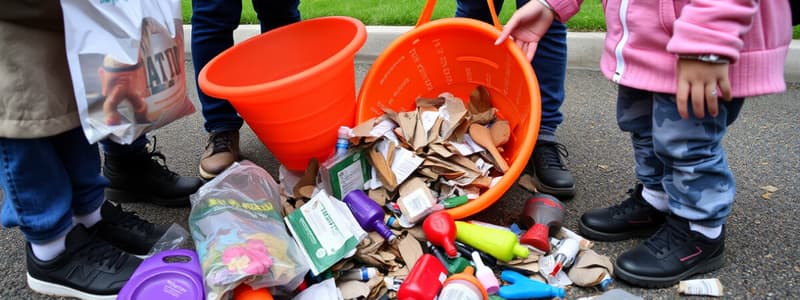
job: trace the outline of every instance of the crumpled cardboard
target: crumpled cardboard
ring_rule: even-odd
[[[468,111],[461,100],[451,95],[445,95],[445,104],[438,109],[443,120],[441,127],[441,133],[438,141],[445,141],[451,139],[459,141],[463,138],[464,133],[466,132],[466,126],[462,126],[464,124],[468,125],[467,119]]]
[[[389,119],[387,115],[382,115],[361,123],[351,130],[351,136],[350,140],[351,144],[358,145],[362,143],[371,143],[381,137],[387,132],[393,130],[397,125]]]
[[[574,284],[583,287],[591,287],[600,284],[606,274],[613,275],[613,265],[607,256],[601,255],[592,250],[587,250],[579,253],[573,265],[570,269],[567,274]]]
[[[489,91],[483,86],[479,86],[470,94],[469,111],[472,115],[471,119],[472,123],[477,123],[483,125],[485,125],[492,121],[495,117],[495,109],[491,102],[491,97]]]

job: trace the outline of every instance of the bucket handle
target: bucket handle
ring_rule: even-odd
[[[426,4],[415,26],[418,27],[430,21],[436,2],[436,0],[427,0]],[[493,1],[494,0],[487,0],[488,5],[492,19],[494,27],[498,29],[498,30],[502,30],[502,26],[499,21]]]

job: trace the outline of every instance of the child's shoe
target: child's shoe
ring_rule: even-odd
[[[669,287],[695,274],[709,272],[724,266],[724,239],[725,231],[723,226],[721,235],[714,239],[708,238],[702,234],[692,231],[687,220],[674,216],[668,216],[667,221],[657,233],[633,249],[621,254],[616,260],[614,272],[616,276],[625,281],[638,286],[657,288]]]
[[[96,230],[98,237],[108,242],[114,246],[128,253],[141,257],[147,255],[153,246],[164,234],[167,230],[168,226],[154,224],[140,218],[135,213],[123,211],[120,205],[106,201],[101,208],[101,214],[102,218],[98,223],[91,227],[91,230]]]
[[[114,247],[109,243],[98,238],[83,226],[79,224],[68,233],[65,242],[66,250],[54,259],[47,261],[42,261],[36,258],[29,243],[26,248],[27,264],[27,282],[30,288],[39,293],[56,296],[71,297],[83,299],[114,299],[141,262],[141,260]]]
[[[599,241],[615,241],[639,237],[647,237],[651,235],[664,223],[665,213],[658,210],[645,201],[642,197],[643,184],[637,184],[633,190],[629,190],[630,196],[619,204],[607,208],[595,209],[585,212],[581,217],[579,224],[579,229],[583,236],[589,239]]]

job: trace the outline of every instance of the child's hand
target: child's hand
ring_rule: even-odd
[[[554,13],[539,2],[534,0],[529,2],[515,12],[504,27],[499,37],[495,42],[495,45],[499,45],[506,40],[509,36],[513,36],[513,40],[522,50],[528,59],[532,59],[538,45],[538,42],[547,31],[555,17]]]
[[[731,101],[731,89],[728,74],[729,65],[727,63],[723,64],[705,62],[692,59],[679,59],[677,67],[677,88],[676,99],[678,111],[682,118],[686,119],[689,117],[688,112],[688,100],[691,99],[693,112],[695,117],[700,119],[704,118],[706,105],[711,116],[716,117],[718,113],[718,103],[717,86],[722,93],[723,100]]]

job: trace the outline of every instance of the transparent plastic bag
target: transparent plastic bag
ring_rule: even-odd
[[[220,299],[238,285],[245,282],[254,288],[279,286],[289,289],[294,289],[300,284],[309,268],[304,261],[300,250],[284,226],[280,209],[279,186],[265,170],[249,161],[235,164],[211,181],[207,183],[196,193],[191,196],[192,207],[189,217],[189,225],[202,266],[207,296],[209,300]]]
[[[150,256],[165,251],[177,249],[191,249],[190,240],[190,235],[180,224],[173,223],[157,242],[152,247],[148,254]]]

